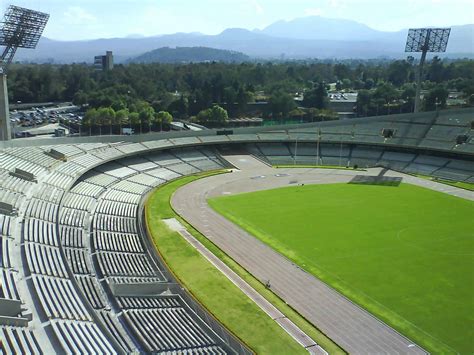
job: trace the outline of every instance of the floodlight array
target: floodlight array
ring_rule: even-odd
[[[5,14],[0,31],[0,45],[19,48],[35,48],[49,19],[49,14],[44,13],[12,5],[10,5]]]
[[[445,52],[447,45],[450,33],[451,28],[421,28],[417,29],[409,29],[406,45],[405,52]]]

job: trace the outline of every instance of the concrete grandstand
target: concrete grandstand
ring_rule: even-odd
[[[447,180],[474,183],[474,109],[457,110],[376,117],[288,126],[248,128],[222,131],[216,130],[122,137],[117,136],[48,140],[16,140],[2,144],[0,154],[0,221],[1,253],[0,320],[1,348],[4,353],[115,353],[148,352],[229,353],[250,354],[250,350],[216,321],[180,287],[148,239],[143,222],[143,203],[148,193],[156,187],[175,178],[200,172],[233,167],[222,155],[230,151],[245,152],[270,165],[323,165],[351,167],[382,167],[404,173],[425,175]]]

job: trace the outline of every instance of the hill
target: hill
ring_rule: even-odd
[[[234,51],[217,49],[206,47],[178,47],[174,48],[166,47],[162,47],[138,56],[129,60],[128,62],[139,63],[153,63],[158,62],[163,63],[204,62],[208,61],[229,62],[240,62],[249,61],[250,57],[242,53]]]

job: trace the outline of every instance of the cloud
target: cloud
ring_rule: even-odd
[[[305,15],[310,16],[321,16],[323,14],[323,10],[319,8],[308,8],[304,10],[305,14]]]
[[[67,8],[67,9],[64,13],[64,20],[71,24],[76,25],[95,23],[97,20],[97,18],[82,8],[78,6],[71,6]]]
[[[330,0],[329,2],[331,7],[336,8],[341,8],[346,7],[346,4],[344,0]]]
[[[263,8],[257,0],[250,0],[251,4],[255,10],[256,13],[259,14],[263,14],[264,10]]]

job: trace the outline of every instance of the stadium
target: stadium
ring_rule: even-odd
[[[247,354],[259,352],[234,323],[250,327],[252,319],[221,320],[221,314],[210,304],[203,305],[199,292],[188,281],[155,234],[154,220],[164,220],[181,235],[174,248],[182,243],[208,254],[205,270],[194,269],[192,275],[198,279],[211,268],[230,276],[225,264],[236,264],[258,283],[228,278],[258,304],[278,331],[289,334],[301,352],[327,353],[325,346],[307,332],[303,326],[256,292],[259,287],[269,292],[335,344],[342,353],[383,353],[472,352],[472,229],[473,192],[468,189],[474,181],[473,108],[295,125],[124,136],[13,140],[0,146],[1,325],[2,353],[126,353]],[[174,190],[170,201],[154,199],[154,194],[171,183],[186,180],[192,182]],[[198,231],[209,241],[209,246],[192,238]],[[232,306],[222,299],[217,303],[230,314]],[[380,220],[379,209],[390,210],[388,220]],[[411,301],[421,312],[409,307]]]

